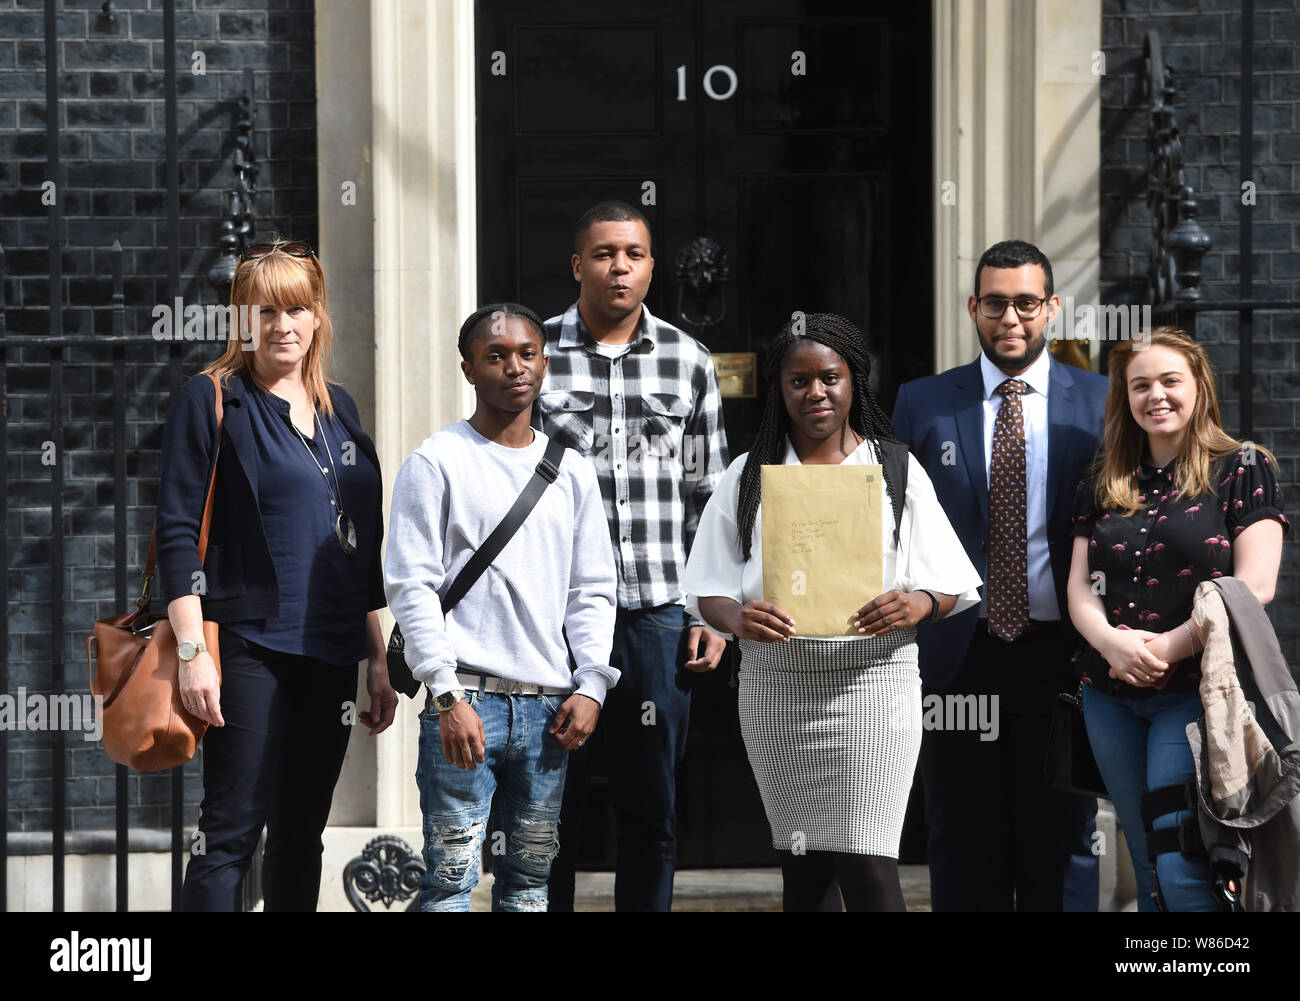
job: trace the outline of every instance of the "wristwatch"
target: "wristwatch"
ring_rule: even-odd
[[[451,690],[435,697],[433,701],[435,707],[440,714],[449,711],[459,702],[464,700],[465,694],[463,690]]]
[[[187,640],[182,642],[178,646],[178,655],[181,661],[187,662],[191,661],[198,653],[207,651],[206,643],[202,640],[196,642]]]

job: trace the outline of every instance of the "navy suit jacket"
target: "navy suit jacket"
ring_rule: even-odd
[[[984,453],[983,381],[978,357],[974,362],[904,384],[899,390],[892,419],[897,438],[906,444],[931,478],[939,501],[981,578],[986,579],[988,539],[988,484]],[[1071,515],[1075,490],[1097,448],[1104,416],[1108,379],[1051,359],[1048,396],[1047,529],[1051,566],[1067,643],[1061,657],[1074,646],[1074,633],[1069,623],[1066,589],[1072,552]],[[918,632],[920,673],[927,686],[941,688],[960,671],[974,634],[979,606],[922,627]]]
[[[203,566],[207,594],[202,595],[203,616],[208,621],[234,622],[275,617],[279,612],[278,581],[257,502],[259,473],[247,399],[250,389],[245,376],[232,376],[223,387],[223,422],[208,546]],[[187,380],[176,393],[163,433],[156,521],[159,590],[164,604],[193,592],[196,571],[200,570],[197,549],[202,512],[217,441],[214,388],[211,380],[205,374]],[[380,469],[373,440],[363,431],[355,402],[341,386],[328,385],[336,416],[361,453]],[[385,606],[379,548],[383,530],[381,513],[371,560],[370,609]],[[358,510],[362,506],[344,489],[344,510]],[[381,512],[382,483],[373,507]]]

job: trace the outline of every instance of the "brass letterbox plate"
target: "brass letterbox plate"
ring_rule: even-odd
[[[721,396],[725,398],[756,398],[756,379],[757,357],[756,353],[713,353],[712,357]]]

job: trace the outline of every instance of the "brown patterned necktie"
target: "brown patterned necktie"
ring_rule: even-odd
[[[1004,399],[995,417],[990,468],[989,505],[989,545],[987,609],[990,632],[1008,642],[1015,640],[1024,630],[1029,620],[1026,533],[1026,455],[1022,396],[1029,387],[1019,379],[1007,379],[997,389]]]

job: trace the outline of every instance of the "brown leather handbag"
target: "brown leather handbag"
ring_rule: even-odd
[[[111,760],[142,771],[159,771],[183,764],[191,759],[209,724],[191,714],[182,703],[179,686],[179,658],[176,638],[166,613],[158,614],[150,610],[149,591],[155,568],[156,522],[144,571],[144,587],[133,611],[94,622],[94,634],[86,639],[91,693],[102,697],[102,747]],[[210,374],[216,390],[217,450],[206,495],[198,544],[199,563],[205,559],[212,510],[223,415],[221,387]],[[205,643],[219,674],[218,623],[204,620],[202,629]]]

